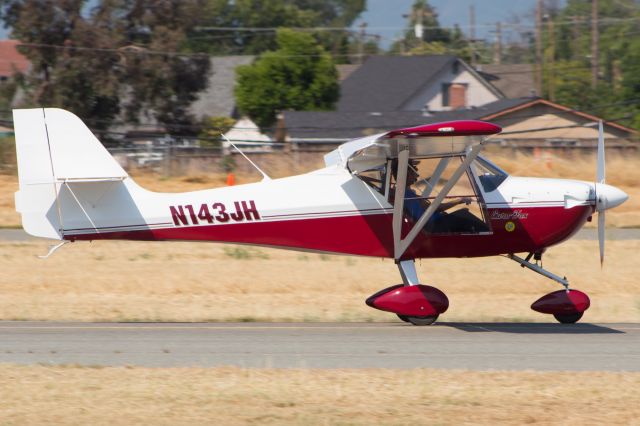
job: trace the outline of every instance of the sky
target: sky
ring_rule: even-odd
[[[440,25],[444,27],[452,27],[457,23],[464,33],[468,35],[470,24],[470,7],[474,5],[475,13],[475,35],[477,39],[488,38],[493,39],[495,35],[496,22],[500,21],[504,23],[512,22],[518,15],[521,19],[519,29],[526,30],[528,26],[533,24],[533,12],[535,8],[536,0],[429,0],[428,3],[436,9]],[[367,33],[377,34],[381,35],[380,46],[386,49],[393,43],[394,39],[400,38],[409,21],[401,15],[409,13],[415,0],[367,0],[367,11],[354,24],[355,28],[363,21],[367,23]],[[506,27],[503,30],[504,38],[515,34]]]
[[[532,16],[527,17],[534,9],[536,0],[429,0],[429,4],[436,8],[441,26],[450,27],[458,23],[465,34],[469,32],[469,12],[471,4],[475,7],[476,21],[476,38],[494,37],[495,24],[499,21],[507,22],[518,16],[524,18],[520,25],[531,25],[533,20]],[[408,19],[401,15],[409,13],[415,0],[367,0],[367,10],[354,24],[355,28],[362,22],[367,22],[367,33],[380,35],[380,46],[385,49],[392,44],[394,39],[399,38],[408,24]],[[0,38],[5,38],[9,35],[6,29],[0,27]],[[508,41],[509,31],[506,27],[504,31],[504,40]]]

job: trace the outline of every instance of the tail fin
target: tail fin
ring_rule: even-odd
[[[59,200],[62,186],[69,183],[116,181],[125,179],[128,175],[78,117],[65,110],[50,108],[13,110],[19,181],[19,190],[16,194],[16,209],[22,216],[22,221],[25,231],[34,236],[57,239],[62,239],[62,231],[64,227],[63,211]]]

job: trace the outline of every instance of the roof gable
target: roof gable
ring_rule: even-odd
[[[542,98],[536,97],[528,99],[530,101],[517,104],[510,107],[504,107],[499,109],[494,112],[484,114],[481,118],[487,120],[492,120],[517,111],[537,105],[545,105],[562,113],[575,115],[587,120],[595,122],[602,120],[607,125],[629,134],[637,134],[638,132],[632,128],[626,127],[617,123],[605,120],[601,118],[588,113],[582,112]],[[522,100],[526,100],[526,98],[521,98]]]
[[[341,83],[341,97],[336,109],[341,112],[354,111],[392,111],[397,110],[413,95],[445,68],[459,59],[450,55],[433,55],[429,56],[374,56],[370,58],[347,78]]]

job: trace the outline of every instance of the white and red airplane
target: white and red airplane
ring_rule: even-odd
[[[265,178],[257,183],[175,194],[150,192],[138,186],[77,116],[65,110],[49,108],[13,110],[19,177],[16,205],[25,230],[33,236],[62,240],[49,254],[64,243],[82,240],[120,239],[154,241],[179,240],[238,243],[340,254],[394,258],[404,282],[382,290],[367,299],[367,305],[397,314],[401,319],[416,325],[430,324],[449,307],[447,296],[435,287],[420,284],[413,260],[421,258],[504,256],[561,284],[565,288],[542,297],[531,308],[552,315],[563,324],[579,321],[590,302],[586,294],[570,288],[567,280],[542,268],[538,263],[547,248],[570,238],[598,211],[600,254],[603,259],[605,210],[620,205],[629,197],[622,191],[605,183],[602,122],[598,150],[597,180],[593,182],[511,176],[479,154],[487,137],[502,131],[497,125],[479,121],[456,121],[396,130],[347,142],[325,156],[326,167],[306,174],[278,179]],[[515,253],[529,253],[524,259]],[[396,188],[405,188],[398,197]]]

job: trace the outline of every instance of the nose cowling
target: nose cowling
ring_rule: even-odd
[[[620,189],[611,185],[600,183],[595,183],[596,209],[599,212],[619,206],[628,199],[628,195]]]

